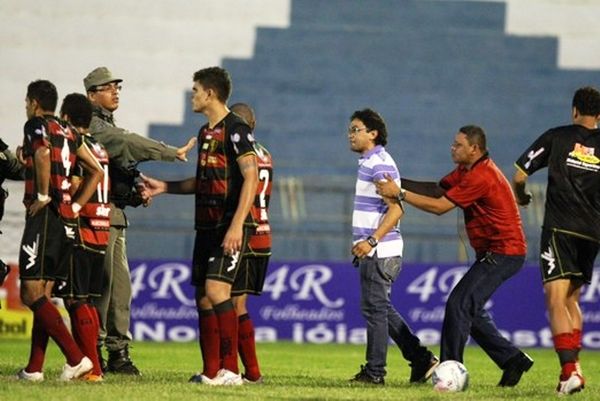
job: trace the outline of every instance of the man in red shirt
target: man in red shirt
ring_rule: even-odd
[[[408,203],[422,210],[440,215],[458,206],[463,209],[466,228],[470,243],[476,253],[476,260],[450,294],[446,305],[441,340],[441,360],[456,360],[462,362],[465,345],[470,335],[504,372],[498,386],[516,386],[523,373],[529,370],[533,364],[533,360],[501,335],[484,307],[488,300],[498,287],[521,269],[526,255],[526,244],[519,213],[510,184],[489,156],[487,151],[485,133],[480,127],[471,125],[460,128],[451,147],[452,160],[459,166],[438,183],[414,181],[403,179],[401,189],[391,180],[377,184],[379,193]]]

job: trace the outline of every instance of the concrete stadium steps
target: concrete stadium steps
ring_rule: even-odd
[[[575,88],[600,81],[600,71],[561,70],[557,67],[558,39],[553,37],[524,37],[505,34],[505,4],[473,1],[393,1],[363,2],[303,0],[292,0],[291,25],[286,28],[258,28],[253,58],[225,58],[222,64],[233,76],[234,90],[231,102],[246,101],[256,109],[258,122],[256,137],[269,148],[274,157],[276,186],[271,205],[271,216],[274,233],[274,251],[277,259],[312,258],[347,259],[350,239],[349,219],[357,157],[348,148],[346,129],[351,111],[368,106],[381,112],[388,124],[390,141],[387,148],[397,161],[402,175],[415,179],[436,180],[453,168],[449,155],[449,146],[457,129],[464,124],[480,124],[486,129],[492,156],[508,175],[512,173],[512,164],[524,147],[547,128],[569,122],[571,96]],[[465,247],[457,239],[457,230],[461,231],[462,219],[454,213],[440,218],[409,209],[401,227],[409,246],[405,248],[405,260],[447,260],[465,257]],[[183,143],[201,124],[191,111],[186,94],[184,123],[180,126],[152,125],[150,136],[172,143]],[[177,196],[153,206],[155,216],[169,218],[174,209],[183,210]],[[181,164],[148,164],[151,172],[170,177],[183,177]],[[291,216],[284,203],[294,194],[303,197],[303,209]],[[299,177],[304,185],[288,188],[287,176]],[[539,223],[528,225],[530,237],[535,239]],[[191,175],[195,171],[191,163],[183,168]],[[188,220],[191,228],[194,208],[188,210]],[[332,175],[340,175],[345,183],[336,182]]]

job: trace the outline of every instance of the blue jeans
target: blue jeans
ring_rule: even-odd
[[[511,256],[492,253],[488,253],[480,256],[450,293],[446,306],[442,332],[441,347],[441,360],[456,360],[462,362],[465,345],[470,335],[499,367],[503,368],[506,362],[521,351],[501,335],[488,312],[484,308],[485,304],[500,285],[520,271],[526,256]]]
[[[405,359],[412,361],[423,356],[428,350],[422,346],[419,339],[412,332],[404,320],[391,303],[390,298],[393,280],[399,273],[403,259],[399,256],[390,258],[379,259],[375,257],[368,257],[360,260],[359,266],[361,290],[361,311],[367,323],[366,371],[373,376],[385,376],[385,370],[389,336],[398,345]],[[392,280],[386,272],[392,272]]]

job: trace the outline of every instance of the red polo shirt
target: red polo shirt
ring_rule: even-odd
[[[443,178],[440,182],[440,186],[446,190],[445,197],[463,209],[466,229],[471,245],[478,254],[488,251],[506,255],[526,255],[526,243],[519,211],[509,182],[491,159],[486,155],[477,161],[470,170],[460,166]]]

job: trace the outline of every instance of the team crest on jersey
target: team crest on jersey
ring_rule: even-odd
[[[581,143],[576,143],[573,150],[568,154],[567,165],[580,169],[597,172],[600,171],[600,159],[595,154],[595,148],[591,147],[587,147],[580,144]]]

